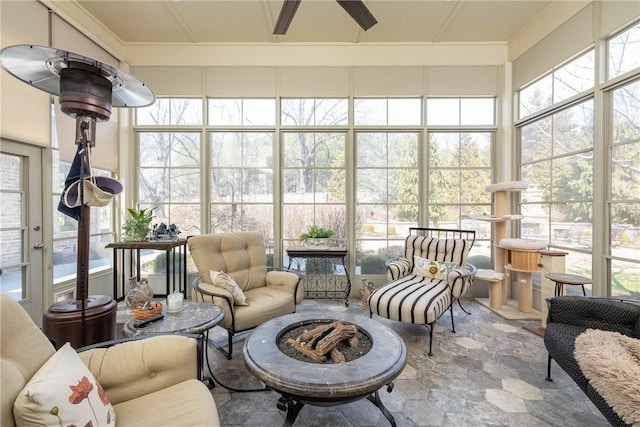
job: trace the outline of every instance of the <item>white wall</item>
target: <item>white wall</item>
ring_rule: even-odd
[[[391,67],[190,67],[134,66],[130,72],[149,85],[158,96],[245,96],[262,97],[325,96],[329,97],[342,96],[444,96],[467,95],[499,96],[501,66],[420,67],[395,66]]]
[[[49,95],[24,83],[2,70],[0,74],[0,134],[5,138],[42,146],[50,146],[50,128]],[[48,45],[48,12],[45,7],[34,1],[16,2],[12,1],[8,2],[4,1],[0,3],[0,47],[4,47],[17,44],[27,44]]]

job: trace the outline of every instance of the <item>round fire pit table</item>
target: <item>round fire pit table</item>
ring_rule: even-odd
[[[298,414],[305,404],[316,406],[332,406],[347,403],[366,398],[379,408],[392,426],[396,425],[394,417],[381,402],[378,392],[385,385],[390,393],[394,387],[392,382],[402,371],[406,363],[406,347],[402,339],[391,329],[367,317],[345,313],[307,312],[292,314],[273,319],[259,326],[246,340],[243,350],[244,362],[250,372],[272,389],[282,395],[277,404],[278,409],[286,411],[285,427],[293,425]],[[372,344],[371,349],[359,358],[343,363],[316,363],[297,360],[283,353],[278,347],[278,340],[284,334],[294,328],[315,322],[328,323],[338,320],[354,325],[362,332],[370,337]]]

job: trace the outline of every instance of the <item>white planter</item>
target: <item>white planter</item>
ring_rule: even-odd
[[[305,240],[305,246],[309,249],[328,249],[330,245],[330,238],[309,238]]]

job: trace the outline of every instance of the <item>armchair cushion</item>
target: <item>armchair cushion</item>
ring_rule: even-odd
[[[281,271],[273,270],[266,273],[266,286],[277,288],[290,294],[295,294],[295,304],[300,304],[304,297],[304,289],[302,286],[298,286],[300,278],[294,273],[286,271]]]
[[[211,269],[210,274],[211,283],[228,291],[231,295],[233,297],[234,305],[249,305],[248,301],[246,296],[242,290],[234,280],[227,274],[223,272],[219,272]]]
[[[222,271],[230,275],[244,292],[253,288],[265,286],[265,277],[267,270],[266,252],[262,234],[258,232],[240,232],[236,233],[225,233],[195,236],[189,239],[188,244],[191,255],[200,275],[206,281],[210,281],[210,270]]]
[[[413,265],[413,257],[417,256],[440,262],[452,262],[459,266],[465,263],[473,243],[465,239],[443,239],[412,234],[407,237],[405,243],[405,257]]]
[[[408,259],[404,258],[399,258],[392,260],[387,263],[387,277],[388,281],[392,281],[405,276],[411,272],[412,267],[412,263]]]
[[[13,406],[18,394],[37,371],[56,351],[52,344],[31,319],[25,310],[9,296],[3,293],[0,296],[0,386],[0,406],[1,410],[0,425],[10,427],[14,425]]]
[[[95,375],[114,405],[121,402],[137,398],[172,386],[190,379],[197,378],[197,343],[195,339],[183,336],[169,335],[162,335],[134,341],[125,342],[106,348],[97,348],[79,353],[81,359]]]
[[[191,379],[161,390],[124,402],[114,405],[117,415],[118,426],[155,427],[186,427],[219,426],[218,414],[210,392],[202,382],[195,379]]]
[[[50,358],[41,367],[18,395],[14,403],[14,416],[17,426],[75,425],[114,426],[116,421],[114,409],[99,383],[68,342]]]
[[[475,266],[466,262],[464,265],[453,268],[447,270],[447,274],[446,278],[454,298],[458,298],[466,294],[471,287],[476,276],[477,270]]]
[[[245,306],[233,305],[233,298],[229,292],[218,286],[206,282],[201,279],[197,284],[196,292],[200,293],[204,292],[209,295],[216,295],[209,300],[223,308],[225,315],[218,325],[226,329],[232,328],[236,332],[252,329],[270,319],[295,312],[295,301],[292,296],[294,292],[289,292],[279,281],[271,285],[245,291],[245,295],[252,304]],[[297,283],[298,277],[292,273],[286,273],[292,275]]]

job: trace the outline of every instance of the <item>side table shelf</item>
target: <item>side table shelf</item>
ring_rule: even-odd
[[[114,268],[113,297],[116,301],[122,301],[126,295],[129,278],[135,276],[138,282],[141,278],[141,250],[156,250],[165,251],[165,294],[156,294],[157,297],[164,297],[173,292],[181,292],[186,295],[187,272],[186,261],[186,239],[172,240],[143,241],[133,242],[114,242],[105,246],[113,249]],[[128,252],[128,269],[126,268]]]
[[[287,249],[287,254],[289,258],[288,269],[292,271],[304,272],[303,278],[303,282],[305,293],[305,297],[314,298],[345,298],[345,306],[348,306],[348,299],[351,287],[351,283],[346,263],[347,249]],[[293,270],[292,264],[296,264]]]

